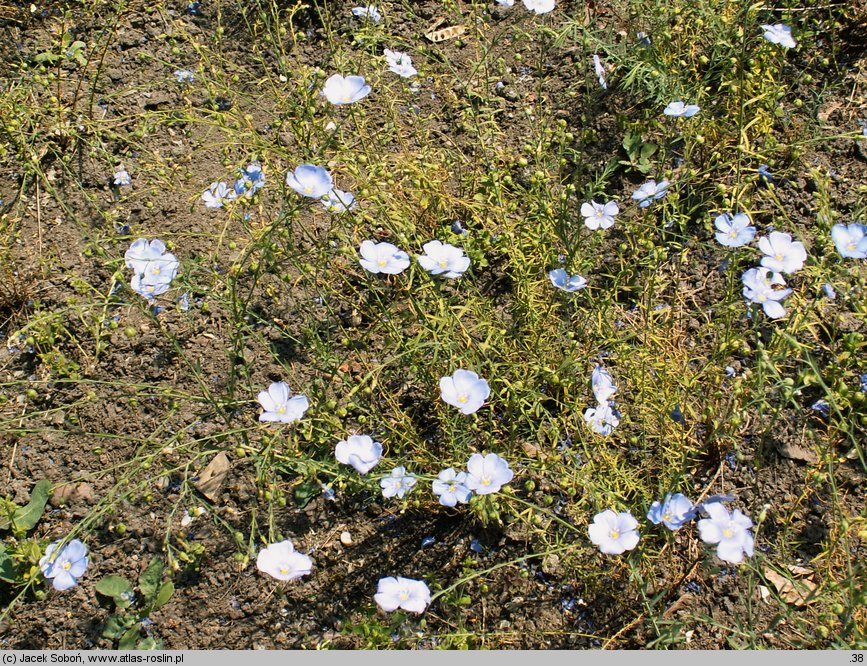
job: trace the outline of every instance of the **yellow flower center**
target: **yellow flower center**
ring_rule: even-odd
[[[849,251],[855,251],[856,249],[856,244],[853,242],[851,242],[846,245],[846,249]]]
[[[439,266],[442,268],[446,268],[448,266],[448,262],[444,260],[443,260],[439,262]]]
[[[669,513],[665,513],[662,518],[664,522],[665,521],[669,521],[672,519],[672,515]]]
[[[737,238],[738,233],[736,230],[732,229],[729,233],[729,237],[733,239]]]
[[[609,533],[610,538],[613,539],[618,539],[620,535],[620,531],[616,529],[612,529]]]
[[[448,491],[451,492],[455,492],[456,490],[456,485],[454,484],[450,484],[448,487]]]
[[[734,536],[734,532],[729,528],[725,528],[722,533],[723,537],[729,539],[727,538],[731,538]]]
[[[284,575],[288,574],[289,572],[289,568],[284,565],[280,567],[279,568],[279,572]]]
[[[783,256],[779,253],[775,255],[774,259],[777,261],[781,261],[783,260]]]
[[[286,412],[286,408],[285,406],[281,406],[276,410],[278,414],[283,414]]]
[[[491,485],[491,480],[487,478],[483,478],[481,481],[482,485],[487,486]]]
[[[342,100],[344,103],[350,103],[352,100],[351,96],[346,95],[346,96],[343,97]]]
[[[399,595],[399,599],[403,602],[407,601],[409,599],[409,595],[405,592],[401,592]]]
[[[384,267],[387,265],[387,261],[383,259],[379,259],[381,260],[378,260],[377,265],[380,267]]]
[[[468,395],[466,394],[460,394],[458,397],[458,402],[462,403],[462,404],[467,402],[468,400]]]
[[[67,561],[65,562],[64,562],[62,566],[64,570],[70,570],[72,565],[71,562]]]
[[[311,194],[313,190],[313,188],[309,186],[307,186],[303,188],[305,194]]]

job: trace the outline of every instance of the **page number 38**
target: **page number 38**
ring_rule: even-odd
[[[862,653],[853,653],[851,656],[850,663],[863,663],[864,661],[864,654]]]

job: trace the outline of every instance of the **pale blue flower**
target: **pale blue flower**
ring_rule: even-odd
[[[754,538],[750,530],[753,526],[752,521],[736,508],[732,514],[719,502],[705,503],[700,508],[710,516],[698,521],[698,528],[701,539],[707,544],[717,544],[717,555],[721,560],[735,564],[741,563],[744,555],[752,556],[754,552]]]
[[[173,280],[177,273],[180,264],[173,254],[169,253],[165,253],[160,257],[149,261],[141,267],[141,272],[136,266],[136,275],[140,275],[145,284],[169,284]]]
[[[387,498],[394,497],[403,498],[410,491],[417,481],[415,475],[408,473],[403,465],[395,468],[391,471],[390,476],[385,477],[380,481],[383,497]]]
[[[756,228],[751,225],[751,221],[748,215],[744,213],[738,213],[732,216],[728,213],[723,213],[715,218],[715,226],[718,231],[715,235],[718,242],[727,247],[740,247],[750,242],[754,239],[756,232]]]
[[[464,255],[463,250],[450,244],[434,240],[423,245],[424,255],[418,256],[418,260],[423,269],[434,275],[452,279],[461,277],[470,265],[470,259]]]
[[[172,262],[156,261],[147,263],[142,273],[136,273],[131,279],[130,286],[132,290],[149,300],[165,293],[168,289],[177,272],[178,263],[176,260]],[[169,258],[173,255],[165,255]]]
[[[693,505],[687,497],[680,493],[671,494],[669,492],[665,497],[662,503],[657,501],[652,504],[650,509],[647,514],[648,520],[655,524],[663,523],[666,527],[672,531],[678,530],[686,523],[692,520],[695,516],[695,509]]]
[[[573,293],[587,286],[587,280],[583,277],[577,274],[573,275],[569,275],[566,270],[560,268],[556,269],[552,269],[548,274],[549,279],[555,288],[571,293]]]
[[[640,538],[637,531],[638,521],[628,512],[615,513],[613,510],[609,509],[597,514],[592,522],[588,527],[588,534],[592,543],[597,546],[601,552],[605,554],[618,555],[628,550],[634,549],[638,543]]]
[[[309,402],[306,396],[300,395],[293,396],[286,382],[273,382],[266,391],[261,391],[256,397],[264,412],[259,415],[259,422],[275,422],[288,424],[300,419],[309,407]]]
[[[151,241],[141,238],[134,241],[124,255],[125,261],[125,265],[136,273],[140,273],[144,272],[146,264],[151,261],[157,261],[166,255],[166,246],[161,240],[157,239]],[[173,259],[173,255],[168,255]]]
[[[131,185],[131,177],[125,168],[121,168],[117,171],[116,171],[113,177],[112,182],[115,186],[127,186]]]
[[[853,223],[848,225],[840,224],[836,224],[832,227],[831,234],[837,250],[842,257],[856,259],[863,259],[867,258],[867,226],[857,223]]]
[[[355,208],[357,204],[355,197],[353,193],[334,188],[320,200],[324,207],[331,213],[338,214]]]
[[[73,539],[58,551],[61,540],[55,541],[48,546],[44,555],[39,562],[40,569],[44,577],[52,580],[52,585],[55,590],[64,591],[77,585],[78,579],[83,576],[88,566],[87,547],[79,539]]]
[[[818,412],[823,416],[827,418],[830,414],[830,404],[825,400],[818,400],[811,405],[811,409],[812,409]]]
[[[182,83],[191,84],[194,82],[194,75],[192,71],[185,69],[178,69],[180,70],[175,70],[174,75],[178,83]]]
[[[596,407],[585,410],[584,415],[585,421],[591,429],[598,434],[605,436],[610,435],[620,422],[620,415],[612,403],[600,403]]]
[[[229,189],[225,182],[214,182],[202,193],[201,198],[204,202],[207,208],[219,208],[223,207],[224,203],[229,202],[234,200],[236,196],[234,191]]]
[[[333,187],[333,179],[329,172],[324,168],[310,164],[302,164],[293,171],[288,173],[286,179],[286,184],[302,196],[316,199],[320,199],[331,191]]]
[[[490,395],[490,389],[487,381],[481,378],[477,373],[462,369],[457,369],[452,376],[442,377],[439,382],[442,400],[448,404],[458,408],[463,414],[468,415],[476,412]]]
[[[271,544],[259,552],[256,563],[257,569],[280,581],[291,581],[311,573],[313,563],[311,557],[295,551],[294,546],[290,540],[286,540]]]
[[[378,582],[378,587],[374,599],[379,607],[388,612],[392,612],[400,608],[409,612],[419,614],[423,612],[431,601],[431,594],[427,585],[423,581],[399,577],[382,577]]]
[[[511,7],[514,5],[514,0],[496,0],[496,2],[502,6]]]
[[[241,170],[240,176],[236,181],[234,185],[235,197],[245,196],[249,198],[265,185],[265,177],[259,162],[252,162],[245,168]]]
[[[375,23],[379,23],[382,18],[381,14],[377,7],[373,5],[369,5],[363,6],[354,7],[351,11],[354,17],[367,19]]]
[[[496,493],[506,484],[513,480],[514,474],[506,460],[493,453],[485,454],[475,453],[470,458],[467,464],[468,471],[465,483],[466,487],[478,495],[484,495]]]
[[[650,180],[638,188],[631,196],[632,199],[638,201],[639,207],[644,208],[649,206],[654,200],[658,200],[666,195],[669,185],[668,181],[664,180],[657,184],[656,180]]]
[[[371,470],[380,460],[383,450],[382,444],[373,440],[369,435],[354,435],[337,443],[335,450],[335,456],[338,462],[350,465],[360,473],[365,474]]]
[[[610,374],[601,366],[597,364],[592,373],[591,380],[591,384],[594,395],[599,404],[607,404],[610,399],[616,394],[617,388]]]
[[[552,11],[556,5],[556,0],[522,0],[525,8],[537,14],[543,14]]]
[[[665,115],[673,117],[677,117],[690,118],[699,112],[700,108],[698,105],[686,104],[682,101],[678,100],[668,104],[664,110]]]
[[[599,84],[603,89],[607,89],[608,87],[606,80],[606,72],[605,68],[597,54],[593,54],[592,58],[594,65],[594,69],[598,79]]]
[[[613,201],[602,203],[598,203],[594,201],[582,203],[580,211],[584,219],[585,226],[589,229],[593,230],[610,228],[615,223],[615,218],[619,212],[619,207],[617,203]]]
[[[411,57],[405,53],[385,49],[384,54],[390,71],[403,78],[410,78],[418,74],[412,63]]]
[[[788,26],[781,23],[771,25],[767,24],[760,25],[764,32],[763,35],[766,40],[772,43],[788,48],[793,48],[797,45],[792,33],[792,29]]]
[[[164,282],[168,284],[173,280],[179,267],[179,262],[172,253],[166,253],[157,259],[149,261],[144,267],[141,274],[146,283],[153,284]]]
[[[179,267],[179,262],[173,254],[165,252],[165,245],[161,240],[148,241],[144,239],[136,239],[125,254],[125,264],[134,271],[130,285],[133,290],[149,300],[166,292]]]
[[[170,282],[146,280],[142,275],[136,274],[131,280],[130,285],[131,289],[135,292],[149,300],[161,295],[168,291]]]
[[[779,272],[769,276],[770,268],[755,268],[745,271],[742,277],[743,288],[742,293],[749,303],[761,305],[766,315],[772,319],[776,319],[785,316],[786,311],[780,302],[792,293],[792,289],[774,289],[774,285],[785,285],[785,282]]]
[[[440,505],[450,507],[454,507],[458,502],[467,504],[473,492],[466,486],[467,474],[464,472],[457,472],[454,468],[450,467],[440,472],[437,479],[433,481],[432,488],[434,494],[438,496]]]
[[[341,105],[353,103],[359,101],[368,95],[371,90],[371,86],[366,84],[365,79],[361,76],[352,75],[346,77],[336,74],[328,78],[325,83],[322,94],[330,102],[335,105]]]
[[[802,269],[808,255],[802,241],[793,241],[790,234],[774,231],[767,236],[760,238],[758,242],[759,249],[765,254],[761,261],[761,265],[776,273],[792,274]]]
[[[361,243],[359,251],[361,256],[359,263],[368,271],[375,274],[379,273],[393,275],[403,272],[410,264],[409,255],[391,243],[366,240]]]

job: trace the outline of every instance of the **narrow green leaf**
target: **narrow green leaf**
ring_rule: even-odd
[[[136,645],[140,637],[140,624],[137,624],[123,634],[118,643],[118,649],[125,650],[131,650],[136,648]]]
[[[149,636],[142,640],[138,644],[137,649],[142,650],[152,650],[159,649],[157,641],[152,637]]]
[[[7,553],[4,544],[0,543],[0,580],[10,583],[14,583],[18,582],[17,577],[17,572],[14,561]]]
[[[98,581],[95,586],[96,591],[100,594],[113,598],[118,607],[124,608],[130,605],[129,599],[124,597],[123,595],[132,593],[132,585],[128,580],[121,576],[109,575]]]
[[[143,596],[148,602],[152,602],[160,586],[164,566],[162,560],[158,557],[154,557],[139,578],[139,587]]]
[[[321,494],[320,484],[311,481],[306,481],[295,487],[295,500],[299,507],[303,508],[315,497]]]
[[[34,57],[34,61],[40,64],[46,62],[53,64],[58,60],[59,60],[60,56],[51,52],[45,52],[38,54]]]
[[[33,528],[39,521],[43,513],[51,491],[51,485],[50,481],[43,479],[36,483],[31,493],[31,497],[29,503],[15,511],[12,519],[14,530],[27,531]]]
[[[126,627],[123,623],[120,617],[116,615],[112,615],[108,619],[103,627],[102,636],[113,641],[118,639],[126,630]]]
[[[173,583],[170,581],[165,581],[160,588],[154,601],[153,608],[155,609],[162,606],[170,600],[175,590]]]

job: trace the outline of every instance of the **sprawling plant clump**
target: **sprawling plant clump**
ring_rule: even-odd
[[[4,455],[0,509],[0,636],[7,647],[270,648],[865,648],[867,348],[867,53],[858,37],[860,8],[817,2],[487,0],[466,2],[162,2],[139,6],[117,0],[1,7],[3,75],[0,85],[0,448]]]

